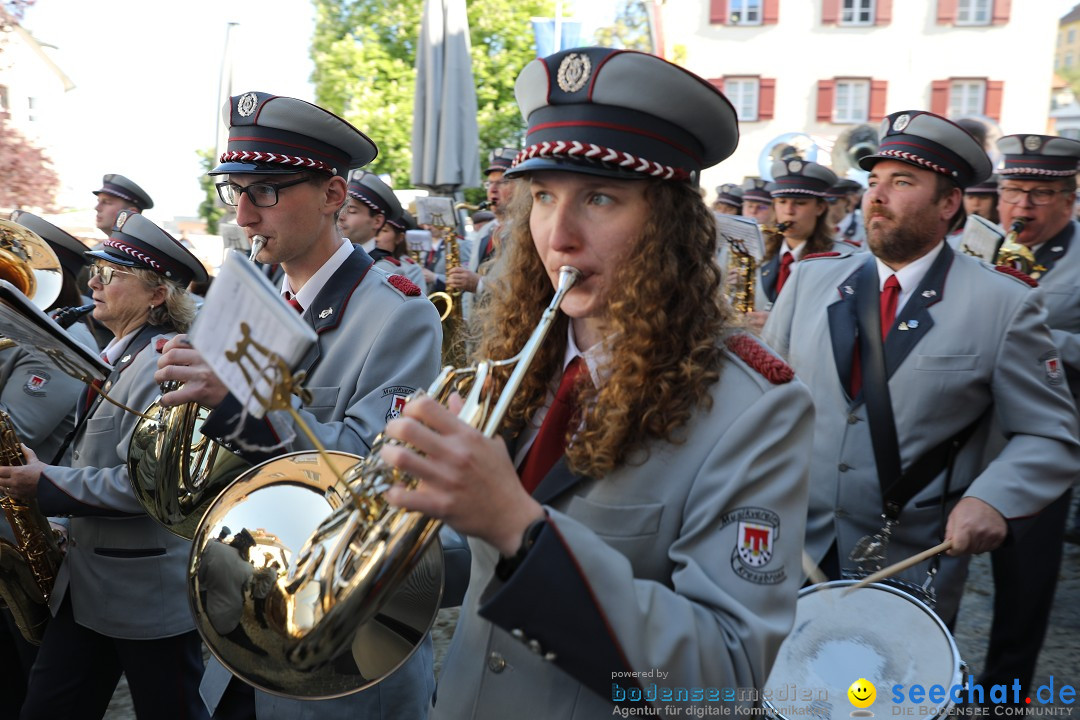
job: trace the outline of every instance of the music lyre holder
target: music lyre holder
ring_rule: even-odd
[[[239,367],[252,392],[253,400],[267,412],[276,410],[288,412],[296,424],[312,444],[331,472],[355,503],[360,504],[361,500],[332,461],[326,449],[292,405],[291,396],[296,395],[303,402],[310,402],[312,396],[302,385],[306,375],[304,371],[294,374],[284,360],[252,337],[250,324],[240,322],[241,337],[234,350],[225,351],[225,358]],[[264,380],[269,387],[269,394],[259,393],[259,380]],[[261,355],[266,366],[259,370],[259,360],[254,353]]]

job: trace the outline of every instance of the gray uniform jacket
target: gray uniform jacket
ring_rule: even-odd
[[[710,390],[712,408],[695,410],[678,444],[653,442],[634,453],[630,461],[599,481],[571,474],[561,458],[532,494],[544,506],[549,519],[523,562],[505,583],[493,574],[499,553],[484,542],[472,540],[472,579],[438,686],[431,718],[610,718],[622,691],[656,688],[761,687],[794,617],[806,506],[806,469],[813,413],[808,391],[798,380],[774,384],[730,351],[717,382]],[[739,335],[775,369],[791,372],[753,339]],[[653,671],[653,677],[631,677]]]
[[[756,270],[755,299],[755,309],[761,311],[770,311],[776,301],[778,294],[776,290],[778,273],[780,265],[779,261],[781,253],[777,253],[768,261],[761,264]],[[828,252],[833,252],[846,256],[861,251],[851,245],[835,240]],[[800,263],[792,263],[792,270]],[[790,281],[790,275],[785,284]]]
[[[308,371],[306,386],[312,396],[312,403],[298,407],[301,416],[328,449],[366,455],[375,437],[400,410],[406,398],[417,388],[426,389],[438,373],[441,349],[441,326],[435,308],[419,290],[373,267],[371,257],[358,246],[335,273],[303,315],[319,335],[317,343],[298,368]],[[423,718],[434,686],[432,645],[429,635],[409,660],[383,682],[360,693],[332,700],[300,701],[256,691],[256,716],[262,720],[354,720],[358,718],[409,719]],[[287,452],[313,449],[307,437],[298,429],[286,412],[268,413],[266,421],[248,421],[242,431],[246,442],[267,446],[292,437],[284,446],[268,453],[241,453],[256,461]],[[199,690],[212,715],[233,676],[220,663],[211,658]],[[204,434],[219,439],[233,431],[232,422],[239,405],[232,397],[211,413],[203,427]]]
[[[935,447],[972,425],[974,433],[956,454],[947,489],[945,471],[939,472],[904,506],[884,564],[896,562],[941,542],[945,515],[962,495],[983,499],[1008,519],[1032,515],[1064,492],[1080,468],[1077,416],[1049,331],[1040,292],[972,257],[955,253],[946,245],[897,317],[883,348],[902,467],[906,470]],[[844,257],[811,259],[798,264],[765,326],[763,338],[784,355],[813,392],[816,419],[810,481],[811,491],[806,543],[811,559],[819,563],[835,541],[842,567],[858,539],[881,529],[882,498],[863,394],[853,399],[848,394],[856,334],[856,277],[864,264],[876,262],[870,253]],[[936,582],[939,615],[948,619],[956,612],[968,558],[943,558]],[[1009,442],[984,468],[983,453],[992,419],[996,419]],[[904,579],[921,584],[926,579],[926,562],[902,574]]]
[[[1032,273],[1039,283],[1047,310],[1047,324],[1061,355],[1074,396],[1080,396],[1080,235],[1077,231],[1080,226],[1075,220],[1069,222],[1062,231],[1042,245],[1036,252],[1036,269]]]
[[[16,346],[0,351],[0,408],[9,414],[20,441],[29,446],[43,462],[49,462],[74,426],[75,403],[86,390],[85,384],[63,372],[50,362],[35,356]],[[92,350],[97,347],[88,330],[80,323],[68,331]]]
[[[39,482],[38,495],[41,511],[47,515],[72,515],[66,554],[49,601],[54,613],[69,592],[76,622],[106,636],[130,639],[148,639],[174,636],[194,629],[186,593],[186,569],[190,548],[189,541],[177,537],[146,515],[133,494],[126,467],[128,445],[138,418],[96,396],[84,421],[79,424],[71,446],[69,467],[47,465]],[[153,343],[159,337],[170,337],[159,328],[145,325],[129,344],[103,387],[110,396],[128,407],[145,410],[160,393],[153,379],[158,356]]]
[[[385,257],[375,263],[375,267],[383,271],[388,275],[401,275],[405,277],[420,288],[423,294],[426,283],[421,266],[416,263],[409,258],[404,257],[400,258]]]

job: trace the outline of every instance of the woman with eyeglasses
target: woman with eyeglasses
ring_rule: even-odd
[[[21,718],[103,717],[121,674],[126,674],[138,718],[197,718],[206,716],[197,691],[202,672],[201,646],[186,599],[186,568],[190,545],[146,515],[133,493],[127,471],[127,448],[138,417],[106,401],[90,388],[78,402],[75,431],[61,450],[62,463],[50,466],[29,451],[24,467],[0,467],[0,486],[15,497],[37,500],[44,515],[71,515],[68,550],[50,597],[51,619],[30,678]],[[190,281],[205,281],[206,273],[200,262],[181,244],[141,215],[122,212],[101,249],[87,253],[93,260],[90,283],[95,317],[116,336],[102,353],[113,369],[101,388],[114,402],[140,412],[149,406],[160,391],[154,380],[158,342],[188,329],[196,311],[186,288]]]

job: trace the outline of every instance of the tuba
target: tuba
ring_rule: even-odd
[[[207,507],[236,477],[252,466],[248,463],[201,434],[201,426],[211,411],[195,403],[165,408],[160,405],[160,394],[138,421],[130,441],[127,460],[129,477],[135,497],[149,515],[171,532],[186,539],[191,539]],[[253,235],[248,260],[253,262],[266,243],[265,236]],[[161,395],[179,388],[181,383],[167,382],[160,385]]]
[[[380,435],[363,461],[343,453],[292,453],[257,466],[234,482],[209,508],[194,537],[187,584],[196,626],[211,652],[233,673],[246,682],[271,693],[308,699],[335,697],[356,692],[379,681],[407,660],[425,636],[437,612],[442,585],[442,560],[437,538],[440,521],[386,504],[383,493],[394,484],[416,485],[417,480],[382,462],[379,448],[396,441]],[[581,275],[575,268],[562,267],[558,289],[525,346],[515,357],[501,361],[483,361],[466,368],[445,367],[427,392],[442,403],[455,391],[467,396],[458,417],[491,438],[496,434],[515,394],[556,317],[561,300]],[[493,388],[503,384],[497,398]]]
[[[994,265],[1010,267],[1026,274],[1030,275],[1036,263],[1033,252],[1026,246],[1019,243],[1017,239],[1027,222],[1027,218],[1017,218],[1012,223],[1009,230],[996,254]]]

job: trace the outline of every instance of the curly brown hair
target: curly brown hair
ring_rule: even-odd
[[[714,218],[695,188],[685,183],[643,179],[650,184],[645,194],[650,203],[649,219],[637,237],[631,238],[624,262],[614,271],[606,304],[607,339],[605,381],[599,389],[586,382],[579,389],[578,407],[586,408],[583,427],[567,450],[568,465],[575,473],[599,479],[627,461],[630,452],[655,439],[679,443],[678,430],[687,423],[695,409],[712,405],[708,390],[719,378],[722,362],[721,336],[733,320],[733,312],[721,295],[722,272],[714,261],[716,246]],[[553,295],[553,289],[534,245],[528,222],[532,203],[530,192],[518,192],[508,209],[512,228],[485,282],[488,297],[476,310],[477,357],[499,359],[510,357],[521,349]],[[544,403],[554,382],[561,376],[567,341],[568,318],[560,313],[504,420],[504,431],[514,438]]]
[[[804,251],[802,257],[811,254],[831,251],[833,246],[834,230],[828,219],[827,206],[826,211],[821,213],[817,218],[815,224]],[[777,233],[765,233],[765,254],[762,262],[770,261],[780,250],[782,245],[782,236]],[[825,206],[827,201],[815,198],[820,205]]]

